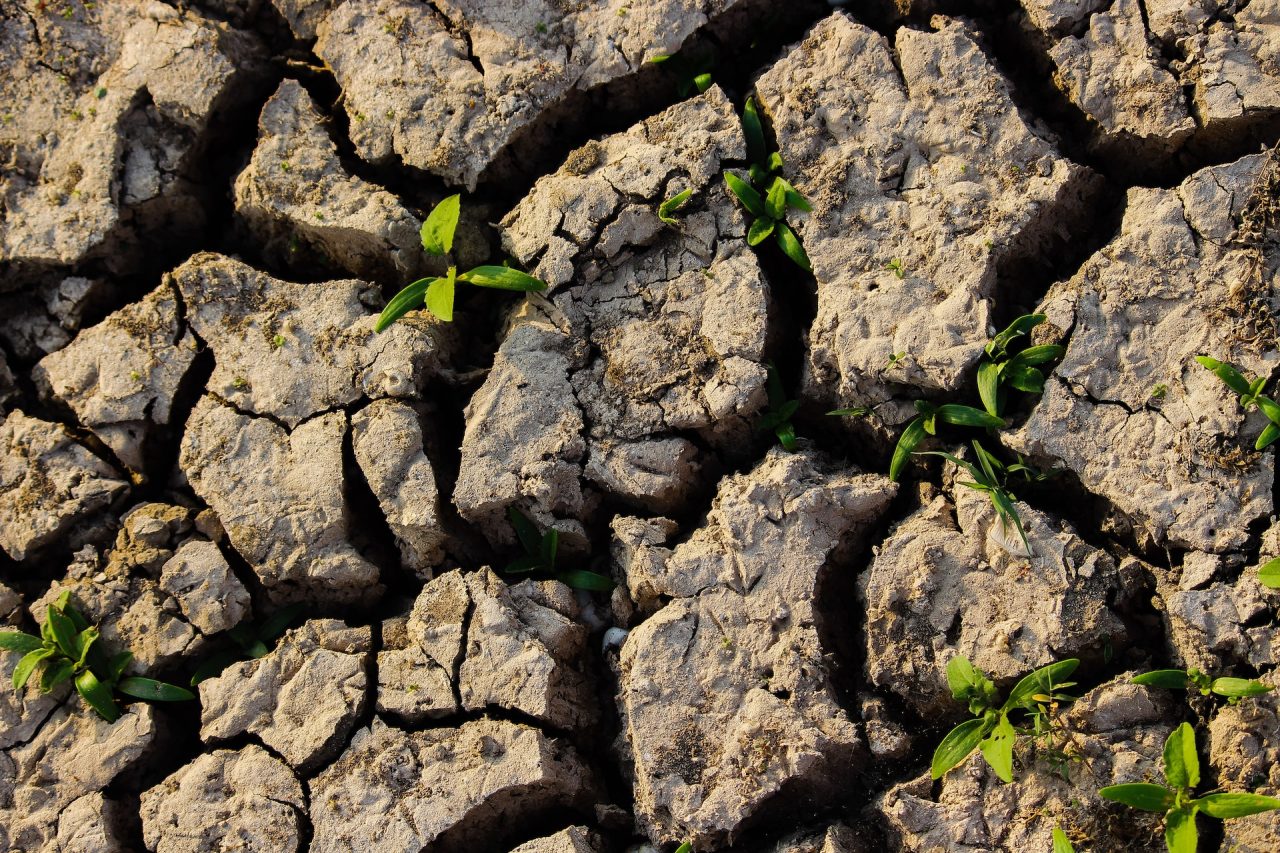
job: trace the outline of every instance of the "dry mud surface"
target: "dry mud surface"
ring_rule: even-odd
[[[1162,851],[1160,820],[1099,799],[1099,786],[1158,778],[1163,740],[1183,720],[1196,726],[1206,789],[1280,794],[1280,702],[1273,693],[1235,705],[1133,685],[1134,672],[1177,666],[1275,682],[1277,593],[1257,583],[1256,567],[1280,555],[1273,449],[1252,449],[1266,422],[1192,359],[1205,352],[1270,381],[1280,367],[1280,0],[889,0],[847,6],[750,0],[0,0],[0,623],[35,633],[64,591],[135,674],[182,682],[281,607],[298,613],[277,642],[200,683],[194,703],[131,703],[109,724],[67,689],[0,691],[0,849],[23,852],[670,851],[820,852],[1049,851],[1055,825],[1086,851]],[[977,404],[975,372],[987,340],[1016,315],[1046,313],[1033,342],[1065,347],[1041,394],[1010,400],[1009,428],[982,439],[1008,462],[1020,457],[1056,476],[1016,488],[1030,552],[992,535],[995,512],[949,465],[917,461],[891,483],[889,455],[916,402]],[[1024,744],[1007,785],[975,754],[940,781],[929,778],[931,752],[966,710],[949,695],[944,667],[962,653],[1005,689],[1029,669],[1077,656],[1078,699],[1056,717],[1066,768]],[[417,310],[380,334],[374,318],[401,285],[444,268],[418,244],[425,214],[452,192],[464,193],[454,254],[461,268],[508,259],[549,283],[538,296],[463,288],[451,325]],[[813,205],[787,216],[813,264],[803,271],[767,241],[756,248],[722,174],[750,165],[740,114],[753,95],[786,177]],[[611,594],[502,572],[519,553],[511,509],[558,536],[560,566],[609,575]],[[1201,852],[1280,850],[1276,813],[1202,826]],[[770,409],[769,369],[799,403],[793,453],[756,426]],[[971,432],[947,427],[926,447],[959,452]],[[662,200],[692,191],[674,226],[657,217]]]

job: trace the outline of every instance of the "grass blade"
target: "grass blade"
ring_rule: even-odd
[[[890,465],[889,474],[891,481],[897,481],[915,449],[924,440],[925,434],[923,417],[918,416],[910,422],[900,437],[893,454]]]
[[[1100,788],[1098,793],[1102,798],[1127,805],[1140,810],[1154,812],[1164,812],[1171,808],[1175,801],[1174,793],[1164,786],[1148,783],[1127,783]]]
[[[389,302],[380,315],[375,325],[375,332],[382,332],[406,313],[422,304],[427,288],[437,279],[433,278],[423,278],[408,285],[396,294]]]
[[[766,161],[766,144],[762,124],[754,96],[750,96],[745,101],[742,119],[743,130],[746,143],[748,159],[752,162],[764,165]]]
[[[546,283],[528,274],[510,267],[490,265],[476,267],[457,276],[457,280],[476,286],[522,292],[533,292],[546,290]]]
[[[194,699],[195,695],[190,691],[184,688],[153,679],[141,677],[130,677],[121,680],[118,686],[119,691],[128,695],[138,698],[151,701],[185,701]]]
[[[724,175],[725,181],[728,188],[750,214],[756,217],[764,216],[766,212],[763,201],[757,191],[734,173],[726,171]]]
[[[785,222],[778,222],[774,233],[776,241],[784,253],[789,258],[798,266],[807,272],[812,272],[811,262],[800,242],[790,227]]]

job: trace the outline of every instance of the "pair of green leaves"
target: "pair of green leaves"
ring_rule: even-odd
[[[1194,667],[1186,670],[1176,669],[1154,670],[1137,676],[1132,679],[1134,683],[1165,689],[1197,689],[1202,695],[1207,696],[1211,693],[1227,698],[1231,704],[1238,703],[1240,699],[1258,696],[1272,691],[1274,688],[1259,681],[1232,677],[1222,677],[1214,678]]]
[[[1057,700],[1068,701],[1072,698],[1055,692],[1075,684],[1066,680],[1080,663],[1077,659],[1068,659],[1039,668],[1022,678],[1010,692],[1004,703],[996,707],[996,688],[987,676],[963,656],[958,655],[948,662],[946,673],[953,698],[967,703],[973,719],[963,722],[950,731],[935,750],[931,765],[932,779],[939,779],[978,748],[987,763],[1001,780],[1007,783],[1012,781],[1013,750],[1019,733],[1010,720],[1011,713],[1035,711],[1039,704]]]
[[[237,649],[229,649],[213,655],[197,668],[189,683],[194,686],[207,679],[216,677],[234,663],[248,659],[258,659],[267,655],[284,632],[305,611],[305,605],[293,603],[260,620],[240,624],[227,631],[227,637],[233,641]]]
[[[660,66],[674,74],[677,80],[677,97],[684,98],[696,92],[705,93],[713,83],[711,72],[716,64],[714,54],[709,53],[692,59],[680,52],[672,55],[658,54],[649,59],[649,63]]]
[[[392,298],[377,320],[374,331],[381,332],[409,311],[424,304],[430,312],[445,322],[452,322],[456,288],[459,282],[486,288],[526,292],[546,290],[546,284],[537,278],[507,266],[482,265],[460,274],[455,266],[451,264],[445,276],[420,279],[408,285]],[[460,212],[460,196],[455,194],[441,201],[430,213],[422,225],[420,236],[424,250],[430,254],[444,256],[451,252]]]
[[[1262,450],[1280,438],[1280,405],[1261,393],[1266,381],[1266,377],[1258,377],[1251,381],[1230,364],[1205,356],[1196,356],[1196,361],[1212,372],[1239,396],[1241,406],[1247,411],[1252,406],[1257,406],[1263,413],[1269,422],[1255,442],[1255,450]]]
[[[661,221],[670,225],[676,225],[678,221],[673,214],[684,206],[691,197],[693,193],[693,188],[688,188],[661,203],[658,210],[658,216]]]
[[[1061,358],[1066,349],[1058,345],[1044,345],[1028,347],[1015,354],[1010,353],[1011,344],[1048,319],[1045,314],[1031,314],[1018,317],[984,347],[984,358],[977,371],[978,393],[987,412],[996,417],[1002,416],[1008,388],[1038,394],[1043,392],[1045,376],[1038,366]]]
[[[951,454],[934,451],[924,452],[918,455],[933,455],[947,459],[970,474],[972,481],[959,481],[961,485],[987,494],[994,508],[1006,538],[1010,526],[1016,529],[1025,549],[1024,557],[1033,555],[1016,506],[1016,496],[1007,490],[1007,478],[1009,473],[1034,473],[1030,467],[1021,462],[1006,466],[983,448],[975,439],[972,444],[978,461],[976,465]]]
[[[508,574],[527,574],[540,573],[550,575],[571,588],[597,592],[610,592],[614,586],[613,581],[606,576],[592,571],[558,568],[556,564],[557,558],[559,533],[554,527],[540,534],[536,526],[528,517],[512,506],[508,508],[508,518],[526,555],[509,563],[504,571]]]
[[[108,722],[114,722],[121,714],[112,690],[137,698],[154,701],[177,701],[194,699],[194,695],[184,688],[147,678],[122,676],[133,655],[127,651],[109,657],[100,644],[100,634],[70,602],[70,590],[64,592],[48,607],[40,638],[18,631],[0,631],[0,649],[23,654],[13,673],[13,688],[20,692],[36,671],[40,670],[40,690],[46,694],[63,682],[73,679],[77,691],[89,706]]]
[[[770,362],[767,366],[767,382],[768,408],[756,424],[756,431],[765,431],[772,430],[785,450],[792,453],[797,449],[796,434],[792,419],[800,404],[799,400],[787,399],[778,370]]]
[[[1170,734],[1165,743],[1163,753],[1163,771],[1167,785],[1148,783],[1127,783],[1105,787],[1099,790],[1100,797],[1141,810],[1164,814],[1166,846],[1171,853],[1195,853],[1198,845],[1198,832],[1195,821],[1198,814],[1224,820],[1280,809],[1280,799],[1249,793],[1217,793],[1194,798],[1194,789],[1200,784],[1200,767],[1194,731],[1190,725],[1184,722]]]
[[[891,460],[889,475],[891,480],[897,481],[915,449],[926,437],[936,435],[938,422],[962,426],[1000,429],[1007,425],[1003,419],[972,407],[956,404],[946,404],[937,406],[918,399],[914,404],[918,414],[908,425],[900,437]]]

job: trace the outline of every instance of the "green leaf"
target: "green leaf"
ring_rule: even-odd
[[[78,653],[76,642],[76,631],[73,620],[56,608],[50,605],[47,610],[47,619],[58,647],[62,654],[73,660],[77,659]]]
[[[185,701],[195,699],[195,694],[182,687],[153,679],[140,677],[129,677],[120,681],[118,685],[118,691],[137,698],[152,701]]]
[[[1037,669],[1022,678],[1011,691],[1003,707],[1005,711],[1020,707],[1025,708],[1033,704],[1031,697],[1037,694],[1052,694],[1056,686],[1062,686],[1079,665],[1079,660],[1074,658],[1053,663]]]
[[[120,679],[133,657],[132,652],[124,651],[112,657],[108,663],[107,668],[111,683],[114,683]]]
[[[789,422],[785,422],[777,426],[774,431],[782,447],[789,452],[795,452],[798,447],[794,425]]]
[[[1166,689],[1186,689],[1188,685],[1188,675],[1185,670],[1175,669],[1163,669],[1146,672],[1135,677],[1131,680],[1136,684]]]
[[[1175,793],[1164,786],[1148,783],[1126,783],[1100,788],[1098,793],[1102,798],[1127,805],[1134,808],[1151,812],[1167,812],[1175,803]]]
[[[1258,571],[1258,580],[1265,586],[1275,589],[1280,589],[1280,558],[1275,558],[1261,566]]]
[[[15,690],[20,691],[24,686],[37,666],[42,662],[57,654],[56,649],[43,646],[23,656],[13,671],[12,682]]]
[[[1271,692],[1274,688],[1259,681],[1232,677],[1221,677],[1213,680],[1211,687],[1213,693],[1230,698],[1247,698],[1261,695]]]
[[[94,673],[86,669],[77,676],[75,682],[77,690],[88,705],[109,723],[113,723],[120,717],[120,712],[108,687],[100,682]]]
[[[1002,375],[1009,386],[1024,392],[1038,394],[1043,393],[1045,378],[1043,373],[1036,368],[1009,362]]]
[[[972,407],[956,404],[945,404],[938,407],[937,412],[938,417],[945,422],[955,425],[977,427],[986,427],[1000,429],[1006,427],[1006,422],[1001,418]]]
[[[541,570],[543,566],[541,558],[536,555],[526,555],[510,562],[503,570],[504,573],[511,574],[526,574]]]
[[[783,178],[779,177],[774,179],[783,186],[785,193],[786,206],[806,212],[812,212],[812,207],[808,200],[791,184]]]
[[[767,216],[762,216],[753,220],[747,235],[747,241],[749,245],[753,246],[757,245],[769,236],[774,231],[776,223],[773,219]]]
[[[1010,343],[1018,337],[1027,334],[1036,326],[1044,322],[1048,317],[1043,314],[1031,314],[1018,317],[1005,329],[1001,332],[988,344],[987,352],[992,355],[1003,353]]]
[[[1075,853],[1074,847],[1068,837],[1060,827],[1055,826],[1052,833],[1052,843],[1053,841],[1052,853]]]
[[[828,416],[838,416],[863,417],[871,414],[873,408],[866,406],[851,407],[833,410],[825,413]]]
[[[375,332],[381,332],[409,311],[421,305],[428,287],[438,279],[432,278],[425,278],[416,281],[406,286],[393,297],[381,313],[375,325]]]
[[[685,841],[676,849],[675,853],[692,853],[692,847],[690,842]]]
[[[485,265],[476,267],[457,276],[457,280],[476,286],[513,291],[527,292],[542,291],[547,288],[546,283],[521,271],[505,266]]]
[[[711,73],[701,73],[693,78],[693,82],[700,93],[705,93],[713,83],[713,79]]]
[[[434,315],[442,321],[449,322],[453,321],[453,312],[455,297],[455,282],[456,270],[451,267],[449,271],[450,275],[444,278],[437,278],[431,283],[426,292],[425,299],[426,308]]]
[[[1199,762],[1194,731],[1189,723],[1185,722],[1172,731],[1165,743],[1163,756],[1165,777],[1170,786],[1174,788],[1193,790],[1200,783]]]
[[[791,228],[785,222],[778,222],[774,234],[777,243],[785,255],[806,272],[812,272],[811,264],[806,252]]]
[[[4,650],[23,653],[24,655],[43,647],[43,639],[18,631],[0,631],[0,650]],[[1280,559],[1275,562],[1280,563]]]
[[[991,734],[979,743],[979,748],[985,760],[1001,780],[1007,783],[1012,782],[1013,747],[1016,737],[1016,733],[1006,714],[1001,714],[999,720]]]
[[[785,216],[787,206],[786,201],[786,190],[783,182],[779,179],[775,179],[768,190],[765,200],[766,212],[772,218],[780,220]]]
[[[1056,360],[1065,354],[1065,347],[1058,345],[1040,345],[1026,348],[1012,358],[1009,362],[1029,366],[1042,364]]]
[[[538,556],[541,549],[542,537],[534,523],[514,506],[509,506],[507,511],[508,519],[514,530],[522,546],[529,555]]]
[[[1280,424],[1280,404],[1276,403],[1268,397],[1262,396],[1257,396],[1254,401],[1260,409],[1273,424]]]
[[[783,167],[783,160],[779,151],[772,151],[767,158],[766,165],[769,171],[780,171]]]
[[[71,678],[75,669],[75,665],[73,661],[66,659],[61,659],[44,666],[40,682],[40,689],[42,693],[48,693],[58,684]]]
[[[762,124],[754,97],[748,97],[745,102],[743,111],[742,122],[748,158],[751,162],[764,165],[766,160],[766,144]]]
[[[90,627],[79,633],[76,638],[76,647],[77,653],[74,662],[76,668],[84,668],[91,652],[100,635],[97,629]]]
[[[436,255],[443,255],[451,251],[460,211],[460,195],[456,194],[444,199],[432,210],[424,222],[420,231],[423,248],[429,253]]]
[[[963,655],[956,655],[948,661],[945,669],[948,685],[954,699],[962,701],[968,698],[972,691],[980,686],[981,680],[985,680],[985,676]]]
[[[305,604],[296,603],[281,608],[266,618],[257,630],[257,636],[262,642],[270,643],[279,638],[294,620],[298,618],[305,610]]]
[[[919,416],[910,422],[901,435],[892,456],[889,472],[891,481],[897,481],[915,449],[924,439],[925,435],[924,424],[924,418]]]
[[[981,719],[971,719],[960,724],[951,730],[938,745],[933,755],[931,765],[931,774],[933,779],[939,779],[973,752],[985,735],[985,721]]]
[[[558,547],[559,531],[552,526],[541,538],[539,554],[544,565],[549,570],[554,569],[556,562]]]
[[[691,197],[693,193],[693,188],[688,188],[661,203],[658,210],[659,219],[664,222],[670,224],[677,224],[677,220],[671,215],[677,210],[681,208]]]
[[[980,398],[988,414],[994,417],[1000,417],[1000,409],[998,396],[999,386],[1000,367],[993,362],[985,361],[979,365],[977,372],[977,381]]]
[[[1208,816],[1223,820],[1251,815],[1280,809],[1280,799],[1251,793],[1218,793],[1204,796],[1193,802]]]
[[[1273,423],[1268,423],[1255,442],[1255,450],[1262,450],[1274,443],[1280,436],[1280,426]]]
[[[1198,831],[1195,824],[1195,817],[1196,813],[1194,809],[1177,808],[1168,812],[1165,817],[1165,837],[1167,848],[1171,853],[1197,853],[1198,843]]]
[[[756,217],[764,216],[766,213],[764,204],[758,192],[734,173],[726,171],[724,175],[725,181],[731,192],[736,196],[747,212]]]
[[[557,579],[571,588],[597,592],[610,592],[614,587],[614,583],[610,578],[598,573],[582,570],[564,570],[556,574]]]
[[[1250,383],[1231,365],[1206,356],[1196,356],[1195,360],[1204,367],[1212,372],[1222,381],[1238,394],[1247,395],[1250,391]]]

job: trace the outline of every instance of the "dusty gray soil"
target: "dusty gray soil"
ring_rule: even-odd
[[[113,651],[132,651],[127,673],[181,682],[284,606],[298,611],[277,642],[200,683],[193,703],[130,702],[114,724],[94,716],[72,689],[0,691],[0,850],[94,853],[572,851],[834,853],[1049,850],[1055,825],[1086,851],[1162,851],[1160,820],[1101,800],[1099,786],[1158,778],[1163,740],[1183,720],[1194,724],[1208,788],[1280,795],[1280,701],[1273,693],[1235,705],[1131,684],[1138,671],[1182,665],[1276,684],[1278,593],[1258,584],[1255,568],[1280,555],[1273,449],[1252,449],[1266,422],[1192,359],[1205,352],[1269,381],[1280,368],[1280,0],[887,0],[843,6],[751,0],[97,0],[0,0],[0,624],[36,633],[65,591]],[[1022,458],[1054,476],[1014,486],[1031,556],[954,466],[921,456],[891,483],[889,454],[918,402],[979,404],[974,376],[988,339],[1015,316],[1046,313],[1033,342],[1065,347],[1040,394],[1012,394],[1002,432],[943,427],[924,447],[960,453],[973,436],[1010,463]],[[947,688],[945,665],[962,653],[1005,689],[1030,668],[1077,656],[1077,700],[1057,709],[1055,742],[1070,758],[1024,742],[1007,785],[975,754],[938,782],[928,775],[933,747],[966,713]],[[454,191],[464,193],[454,254],[461,268],[508,259],[549,283],[540,295],[461,288],[451,325],[419,310],[378,334],[374,318],[400,286],[445,267],[421,250],[418,231],[431,208]],[[787,216],[813,264],[803,271],[767,240],[757,247],[722,175],[747,170],[750,143],[739,117],[753,95],[785,176],[813,205]],[[504,573],[520,552],[510,510],[559,535],[559,567],[610,576],[613,592],[577,591],[550,576]],[[1280,850],[1276,813],[1202,826],[1201,852]],[[771,368],[797,404],[793,452],[763,429]],[[674,225],[657,217],[660,203],[690,189]],[[19,656],[0,651],[5,684]]]

